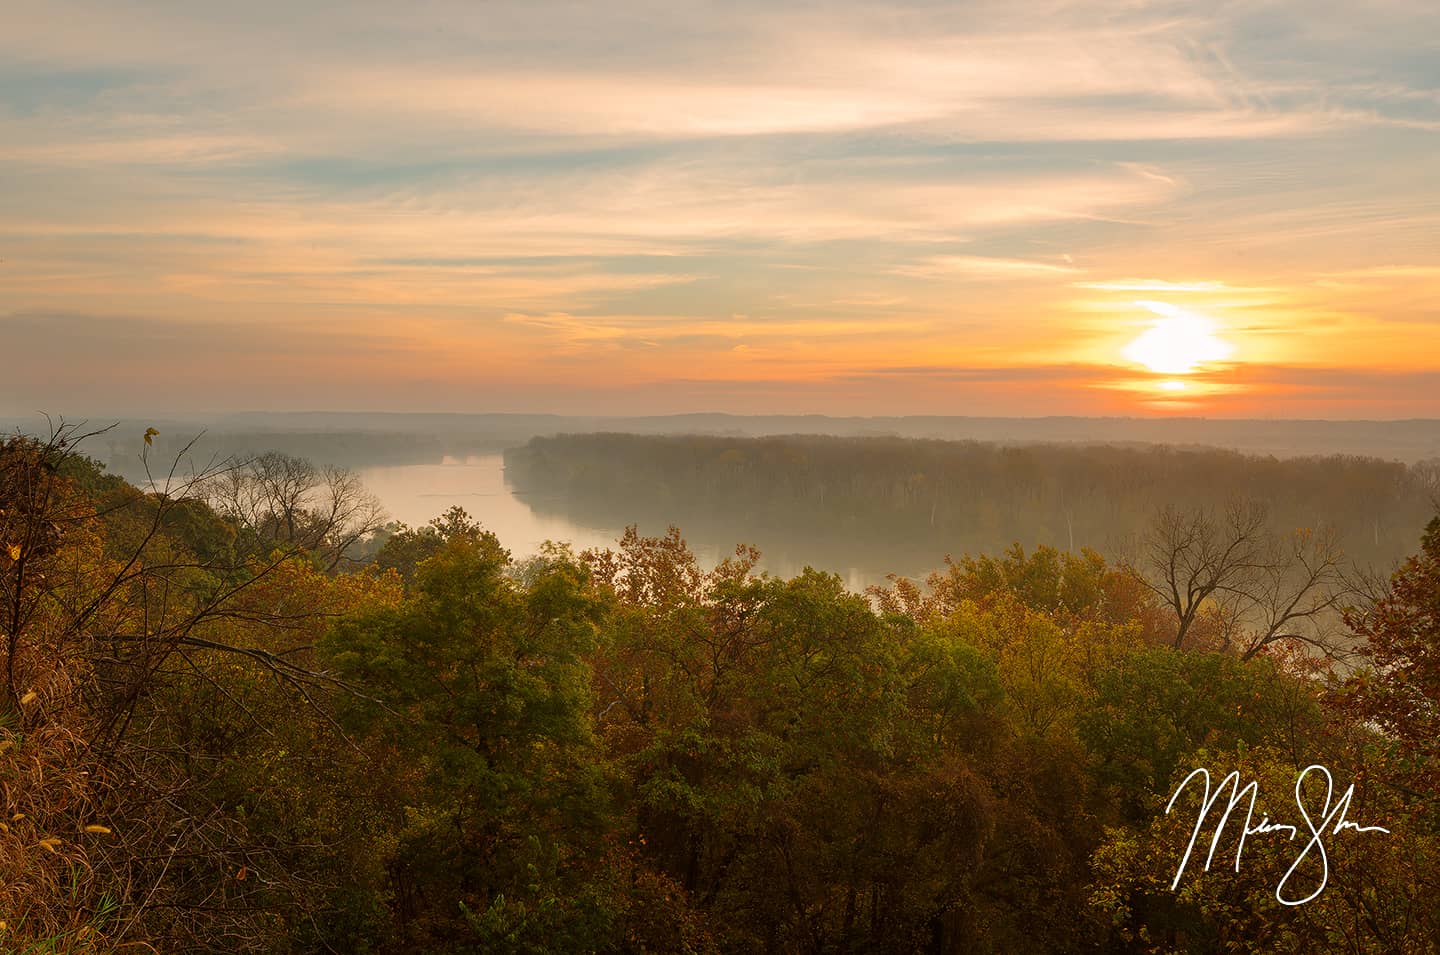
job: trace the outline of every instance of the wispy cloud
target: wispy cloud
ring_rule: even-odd
[[[979,281],[1024,278],[1063,278],[1072,276],[1083,271],[1070,265],[1019,259],[962,255],[941,255],[922,258],[914,263],[895,267],[894,274],[920,278],[948,278],[973,279]]]

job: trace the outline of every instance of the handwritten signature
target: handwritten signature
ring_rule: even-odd
[[[1276,899],[1284,905],[1297,906],[1316,898],[1328,883],[1329,861],[1323,839],[1326,834],[1337,835],[1348,828],[1358,833],[1377,832],[1389,834],[1389,830],[1379,826],[1362,826],[1346,819],[1354,793],[1354,784],[1350,785],[1338,799],[1334,799],[1334,782],[1328,768],[1313,763],[1298,774],[1295,786],[1295,802],[1310,834],[1309,840],[1279,882],[1275,892]],[[1230,797],[1213,835],[1203,871],[1209,871],[1225,825],[1234,810],[1249,796],[1244,825],[1235,853],[1234,870],[1238,872],[1246,838],[1259,834],[1287,833],[1289,840],[1294,841],[1301,834],[1297,826],[1269,821],[1268,814],[1257,824],[1252,824],[1259,787],[1254,779],[1241,788],[1238,769],[1225,776],[1212,795],[1210,773],[1206,768],[1193,770],[1178,786],[1166,807],[1166,815],[1170,813],[1182,792],[1197,778],[1204,779],[1204,796],[1190,841],[1176,871],[1171,890],[1175,889],[1187,867],[1203,827],[1212,810],[1229,787]],[[1285,891],[1301,864],[1313,852],[1318,852],[1321,869],[1320,883],[1310,894],[1298,899],[1290,897]],[[1325,798],[1320,810],[1318,823],[1307,808],[1303,794],[1304,781],[1313,773],[1321,774],[1325,781]]]

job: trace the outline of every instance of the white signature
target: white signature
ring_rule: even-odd
[[[1325,833],[1337,835],[1347,828],[1359,833],[1376,832],[1389,834],[1389,830],[1378,826],[1362,826],[1346,819],[1354,792],[1352,783],[1332,806],[1334,783],[1328,768],[1313,763],[1298,775],[1295,787],[1296,804],[1310,834],[1310,839],[1276,886],[1275,897],[1284,905],[1297,906],[1316,898],[1328,883],[1329,861],[1323,841]],[[1259,783],[1253,780],[1241,788],[1239,772],[1233,771],[1225,777],[1212,795],[1210,772],[1202,767],[1190,773],[1175,790],[1166,809],[1168,816],[1181,793],[1198,777],[1204,779],[1204,796],[1191,838],[1171,885],[1172,891],[1177,887],[1190,859],[1207,817],[1228,786],[1231,790],[1231,796],[1212,837],[1204,868],[1208,873],[1225,824],[1234,809],[1249,795],[1244,827],[1235,854],[1234,870],[1238,872],[1246,838],[1253,834],[1287,833],[1292,842],[1299,834],[1298,828],[1291,825],[1271,822],[1267,814],[1258,824],[1252,825]],[[1318,851],[1321,869],[1320,883],[1310,894],[1298,899],[1287,897],[1286,888],[1299,867],[1312,851]],[[1326,790],[1318,824],[1307,809],[1302,792],[1304,781],[1312,773],[1324,774]]]

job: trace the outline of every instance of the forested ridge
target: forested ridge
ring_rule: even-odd
[[[958,537],[986,501],[1007,541],[988,554],[956,555],[938,574],[857,594],[821,568],[783,579],[758,573],[751,547],[706,571],[676,532],[648,537],[631,529],[611,550],[576,553],[559,544],[524,562],[457,507],[425,527],[382,530],[380,510],[348,472],[273,453],[191,476],[147,456],[155,482],[143,492],[84,457],[85,436],[64,427],[51,437],[12,436],[0,449],[0,950],[19,952],[513,953],[1428,952],[1440,950],[1440,525],[1423,470],[1352,458],[1319,466],[1177,452],[1005,449],[938,442],[594,438],[537,441],[511,458],[525,483],[591,484],[623,515],[638,496],[700,494],[718,510],[802,523],[850,513],[855,534],[883,520]],[[1325,890],[1300,906],[1275,898],[1300,845],[1264,835],[1225,828],[1208,873],[1196,862],[1170,887],[1195,820],[1195,798],[1167,814],[1169,795],[1198,766],[1259,781],[1257,816],[1296,823],[1296,774],[1318,763],[1355,788],[1350,818],[1391,831],[1326,836]],[[1392,577],[1366,576],[1353,559],[1381,529],[1408,536],[1410,557]],[[1134,544],[1122,558],[1080,546],[1115,519]],[[655,460],[650,479],[622,486],[613,449]],[[1313,853],[1291,883],[1302,896],[1321,881]],[[1146,497],[1159,484],[1194,491],[1179,504]],[[1078,528],[1075,547],[1055,537],[1057,513]],[[1123,500],[1153,504],[1142,519]]]

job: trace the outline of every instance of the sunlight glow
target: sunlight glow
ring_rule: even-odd
[[[1176,375],[1189,374],[1199,364],[1227,359],[1234,350],[1232,345],[1216,336],[1214,323],[1204,316],[1163,302],[1141,301],[1135,303],[1158,316],[1148,329],[1122,349],[1126,358],[1159,374]],[[1184,388],[1183,382],[1167,382],[1161,386],[1169,390],[1179,390]]]

